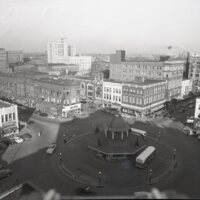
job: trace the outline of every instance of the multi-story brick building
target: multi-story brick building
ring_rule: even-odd
[[[139,77],[144,77],[145,79],[162,80],[167,80],[167,100],[171,100],[172,98],[176,98],[180,95],[181,91],[181,86],[183,75],[184,61],[165,61],[161,62],[129,62],[111,63],[110,66],[110,79],[125,82],[133,81],[137,81]]]
[[[46,73],[38,73],[37,72],[38,76],[31,76],[31,73],[28,75],[14,73],[9,74],[1,73],[0,76],[1,91],[1,95],[8,98],[12,98],[21,103],[32,107],[36,107],[36,109],[43,111],[41,112],[46,112],[53,115],[66,117],[70,116],[68,112],[71,112],[71,114],[80,112],[80,104],[77,108],[73,107],[73,113],[67,108],[72,105],[79,104],[80,93],[80,82],[71,80],[62,80],[60,79],[56,80],[47,78]]]
[[[150,114],[163,108],[166,101],[166,81],[158,80],[145,80],[142,82],[137,82],[123,83],[122,86],[122,99],[121,108],[122,114],[127,114],[133,116],[141,116]]]

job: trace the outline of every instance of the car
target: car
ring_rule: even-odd
[[[22,143],[24,140],[22,138],[18,137],[14,137],[10,139],[14,141],[17,143]]]
[[[19,137],[23,139],[24,141],[32,138],[32,135],[28,133],[25,133],[19,136]]]
[[[182,129],[185,134],[191,136],[195,134],[191,128],[187,126],[184,126]]]
[[[96,193],[94,189],[90,186],[88,185],[89,186],[79,187],[76,189],[76,194],[79,195],[94,195]]]
[[[194,108],[194,106],[195,105],[191,104],[187,107],[192,108]]]
[[[41,113],[38,115],[45,117],[49,116],[48,115],[47,113]]]
[[[49,155],[53,154],[53,153],[55,150],[57,146],[56,143],[53,143],[49,145],[46,151],[46,154],[50,154]]]
[[[13,171],[12,173],[12,170],[8,169],[4,169],[0,170],[0,179],[3,179],[7,177],[12,175]]]
[[[187,117],[186,123],[190,124],[188,123],[194,123],[194,117],[189,117],[188,119]]]

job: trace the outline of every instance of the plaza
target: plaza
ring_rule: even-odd
[[[17,150],[7,166],[13,170],[14,175],[4,180],[0,181],[1,189],[5,190],[15,185],[17,176],[21,183],[28,180],[43,190],[46,191],[52,188],[64,195],[76,195],[76,188],[87,185],[92,185],[95,189],[95,195],[130,195],[137,191],[148,191],[151,187],[156,187],[162,190],[171,189],[188,195],[191,197],[196,197],[200,194],[196,187],[189,187],[191,182],[199,183],[200,172],[191,169],[198,167],[199,145],[198,141],[191,137],[184,135],[180,129],[182,124],[173,120],[166,119],[154,122],[137,121],[129,126],[147,131],[148,135],[147,140],[139,139],[140,144],[139,148],[134,145],[137,139],[135,135],[129,133],[129,138],[124,134],[123,141],[120,134],[113,139],[111,133],[105,138],[105,124],[111,121],[115,116],[109,113],[102,111],[97,111],[88,118],[84,119],[79,119],[69,122],[60,122],[51,120],[34,115],[29,119],[28,129],[33,137],[29,140],[17,145]],[[151,162],[147,168],[141,170],[136,168],[135,163],[135,158],[127,156],[125,159],[116,159],[110,160],[100,156],[88,146],[92,147],[96,149],[100,146],[102,151],[123,152],[120,150],[133,152],[144,145],[151,145],[155,146],[157,150],[155,159]],[[46,155],[47,146],[53,142],[57,142],[57,148],[54,154],[50,156]],[[177,165],[174,170],[171,170],[173,166],[173,149],[177,149],[176,156]],[[152,183],[149,185],[149,176],[150,168],[152,171]],[[102,173],[101,181],[102,187],[98,187],[99,183],[99,172]],[[39,130],[42,130],[42,135],[38,136]],[[6,160],[6,151],[2,158]],[[60,153],[62,153],[62,161],[60,162]],[[97,125],[100,131],[95,131]],[[68,142],[64,142],[64,136]]]

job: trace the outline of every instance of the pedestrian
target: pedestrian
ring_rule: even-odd
[[[62,159],[62,153],[60,151],[59,156],[59,161],[61,165]]]

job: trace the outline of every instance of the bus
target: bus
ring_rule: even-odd
[[[155,154],[156,148],[152,146],[148,146],[145,150],[136,157],[136,167],[141,168],[145,168],[149,162],[153,159]]]
[[[140,135],[144,137],[147,136],[147,132],[146,131],[134,128],[131,128],[131,132],[136,133],[134,134]]]

